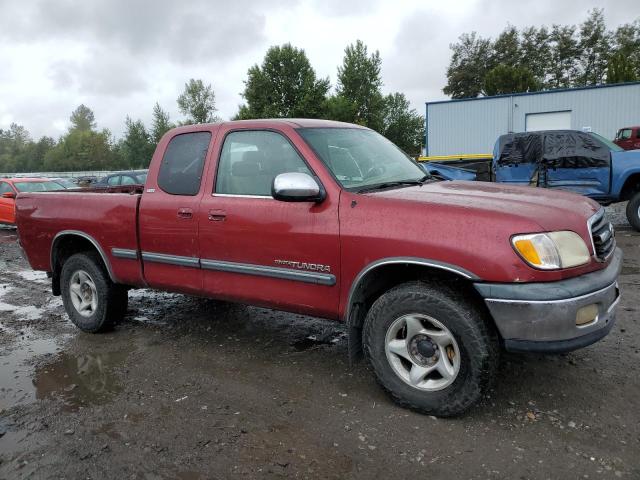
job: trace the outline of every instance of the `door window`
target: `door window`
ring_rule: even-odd
[[[133,185],[137,183],[135,179],[130,176],[126,175],[123,175],[122,178],[121,185]]]
[[[5,194],[3,193],[13,192],[12,188],[11,187],[8,183],[4,182],[0,182],[0,195]]]
[[[263,196],[271,196],[271,187],[274,178],[281,173],[296,172],[311,174],[310,170],[301,157],[285,137],[278,133],[269,131],[236,131],[227,135],[221,152],[216,181],[215,192],[221,194]]]
[[[197,194],[199,190],[206,156],[211,138],[211,132],[196,132],[177,135],[171,139],[163,157],[158,176],[158,186],[167,193],[174,195],[188,195],[193,196]]]
[[[113,176],[108,178],[107,182],[109,186],[116,186],[120,185],[120,178],[121,178],[118,174],[117,176]]]
[[[618,138],[622,140],[630,139],[631,138],[632,130],[630,129],[623,129],[619,131],[619,135]]]

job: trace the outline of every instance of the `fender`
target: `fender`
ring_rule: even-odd
[[[354,297],[358,287],[368,274],[381,267],[396,264],[405,264],[422,266],[437,269],[458,275],[468,280],[481,280],[478,276],[471,272],[461,267],[436,260],[413,257],[388,257],[371,262],[362,269],[355,278],[351,285],[343,319],[347,326],[349,359],[351,363],[355,363],[356,359],[360,357],[362,351],[361,338],[361,326],[359,323],[360,316],[357,307],[354,314]]]
[[[112,282],[117,283],[117,281],[114,275],[108,258],[101,246],[93,237],[83,232],[74,230],[65,230],[57,233],[54,237],[51,248],[50,257],[51,271],[55,272],[55,255],[57,242],[61,240],[63,237],[70,236],[79,236],[89,241],[97,250],[107,270],[109,276]]]
[[[616,152],[612,152],[612,161],[611,197],[615,197],[615,200],[619,200],[622,193],[622,189],[629,178],[634,175],[640,175],[640,150],[638,151],[630,150],[632,151]]]

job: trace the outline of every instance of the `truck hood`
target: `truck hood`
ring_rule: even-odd
[[[366,194],[403,201],[424,203],[436,208],[444,207],[464,209],[467,215],[470,210],[503,214],[506,219],[516,217],[528,220],[538,225],[542,231],[563,230],[573,230],[580,234],[585,231],[586,221],[601,208],[599,204],[588,198],[564,191],[482,182],[456,181],[441,181],[413,187],[402,188]]]

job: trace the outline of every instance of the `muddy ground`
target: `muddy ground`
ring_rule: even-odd
[[[148,291],[131,291],[128,317],[114,332],[100,335],[82,334],[68,321],[59,298],[51,296],[46,275],[31,271],[19,254],[14,231],[0,229],[0,478],[182,479],[233,478],[592,478],[640,478],[640,235],[621,226],[617,239],[626,256],[621,285],[623,293],[617,323],[609,337],[591,347],[565,355],[503,355],[496,385],[483,402],[461,418],[442,420],[396,407],[379,388],[365,365],[348,366],[344,329],[331,322],[274,311]]]

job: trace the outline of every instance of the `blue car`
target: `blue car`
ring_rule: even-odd
[[[446,180],[478,180],[566,190],[590,197],[604,205],[619,202],[628,201],[626,212],[629,222],[634,229],[640,231],[640,150],[625,151],[614,143],[595,133],[570,130],[555,130],[507,134],[500,136],[495,144],[492,158],[483,164],[477,161],[449,163],[427,162],[420,164],[426,172]]]

